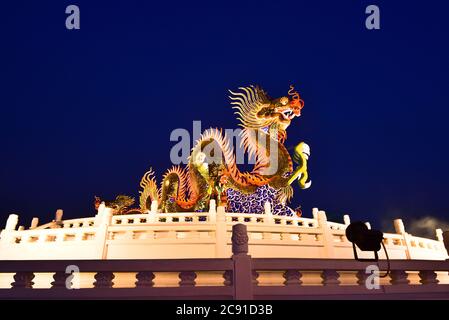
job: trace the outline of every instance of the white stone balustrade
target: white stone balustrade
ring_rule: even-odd
[[[231,234],[232,250],[227,258],[200,259],[102,260],[80,260],[22,261],[0,261],[0,299],[95,299],[146,298],[169,299],[183,297],[187,299],[240,299],[244,300],[259,299],[360,299],[410,299],[423,298],[446,299],[449,295],[449,261],[393,260],[389,264],[384,260],[379,261],[378,266],[384,272],[389,265],[391,271],[389,276],[380,282],[380,286],[377,290],[366,286],[367,276],[366,270],[373,262],[357,262],[352,259],[253,258],[248,230],[249,226],[245,224],[233,224]],[[66,272],[68,266],[77,266],[79,272],[76,277],[85,281],[72,281],[73,286],[84,290],[65,290],[66,280],[71,274]],[[317,213],[320,223],[325,224],[325,216],[322,211]],[[217,221],[225,222],[220,217],[224,212],[219,207]],[[446,244],[449,237],[447,233],[442,236]]]
[[[254,257],[266,258],[270,257],[289,258],[353,258],[352,245],[345,237],[345,230],[350,221],[349,215],[344,215],[344,223],[329,222],[324,211],[314,208],[312,214],[315,218],[276,216],[272,215],[269,203],[265,204],[265,214],[228,213],[212,201],[209,212],[171,213],[158,213],[153,210],[158,203],[152,203],[153,209],[143,214],[123,215],[112,215],[112,210],[101,204],[95,217],[65,220],[60,220],[59,225],[53,222],[38,226],[35,220],[29,230],[17,230],[19,216],[10,214],[5,228],[0,234],[0,260],[49,259],[126,259],[189,258],[218,258],[229,257],[231,250],[231,231],[234,224],[241,223],[247,226],[250,250]],[[415,237],[405,232],[403,222],[399,219],[394,222],[397,234],[384,233],[384,243],[391,259],[412,259],[443,260],[449,258],[444,246],[442,231],[437,231],[437,240]],[[362,252],[359,256],[364,257],[368,254]],[[380,251],[380,257],[384,257],[384,253]]]

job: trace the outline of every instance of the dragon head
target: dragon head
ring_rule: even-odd
[[[291,85],[287,95],[276,99],[270,98],[264,90],[256,86],[240,87],[241,92],[234,92],[230,91],[233,108],[238,110],[236,112],[240,121],[242,127],[250,129],[259,129],[270,134],[277,130],[277,139],[283,142],[286,137],[286,131],[291,122],[295,117],[299,117],[304,104],[296,90]]]
[[[293,118],[301,116],[301,109],[303,108],[304,104],[303,100],[300,99],[298,92],[294,90],[294,86],[291,85],[288,94],[290,98],[286,96],[276,99],[272,101],[272,105],[271,107],[275,114],[279,114],[279,123],[289,124]]]

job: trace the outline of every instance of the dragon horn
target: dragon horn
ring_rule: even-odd
[[[293,85],[290,85],[290,88],[288,92],[288,95],[292,96],[292,104],[297,106],[301,108],[302,109],[304,105],[304,103],[302,99],[301,101],[299,94],[295,89]]]

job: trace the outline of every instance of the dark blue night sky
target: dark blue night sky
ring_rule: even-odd
[[[448,194],[449,40],[447,16],[449,5],[448,1],[351,1],[259,1],[239,3],[209,1],[202,3],[192,1],[151,3],[147,1],[2,1],[0,21],[1,48],[0,91],[2,151],[0,161],[0,214],[2,227],[9,213],[19,213],[21,225],[28,226],[33,215],[45,222],[52,219],[57,208],[64,208],[64,218],[94,216],[93,195],[108,199],[120,193],[138,196],[138,184],[143,173],[152,166],[160,176],[170,165],[170,132],[176,128],[192,129],[192,120],[202,120],[204,129],[211,126],[233,128],[238,125],[228,103],[227,90],[250,84],[259,84],[274,97],[285,95],[290,83],[294,83],[305,102],[302,116],[289,127],[287,144],[290,148],[303,139],[312,147],[309,170],[313,185],[309,190],[295,192],[294,205],[301,203],[307,217],[313,206],[327,210],[330,219],[340,221],[344,212],[378,226],[396,217],[403,217],[406,221],[431,215],[445,221],[449,211]],[[381,30],[374,31],[365,29],[365,7],[376,3],[381,9]],[[66,30],[65,25],[65,7],[70,4],[79,5],[81,12],[81,30]]]

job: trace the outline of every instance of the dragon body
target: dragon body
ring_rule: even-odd
[[[193,147],[186,167],[174,166],[165,173],[160,186],[158,186],[153,170],[149,170],[143,177],[140,184],[142,188],[140,195],[140,211],[149,211],[152,201],[157,200],[159,212],[187,212],[208,210],[209,200],[215,198],[219,205],[226,205],[229,211],[262,213],[265,202],[269,201],[276,214],[290,215],[294,213],[285,203],[293,196],[292,182],[298,181],[301,188],[308,188],[312,182],[308,182],[307,161],[311,150],[303,141],[296,146],[292,158],[284,145],[287,135],[286,130],[294,118],[300,116],[303,102],[292,86],[286,96],[272,100],[262,88],[254,86],[240,87],[238,92],[230,92],[231,103],[241,127],[241,146],[247,154],[255,160],[253,169],[248,172],[240,171],[230,139],[218,129],[207,129]]]

